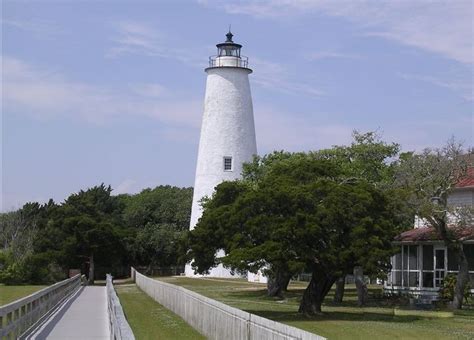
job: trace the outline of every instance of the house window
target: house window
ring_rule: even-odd
[[[224,171],[231,171],[233,170],[232,165],[232,157],[224,157]]]

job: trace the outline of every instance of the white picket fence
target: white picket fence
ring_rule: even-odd
[[[133,269],[131,275],[138,287],[155,300],[182,318],[191,326],[210,339],[227,340],[303,340],[323,340],[323,337],[291,326],[280,323],[234,308],[181,287],[149,278]]]

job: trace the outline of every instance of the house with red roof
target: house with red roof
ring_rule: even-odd
[[[459,271],[457,258],[446,246],[436,229],[430,226],[423,220],[416,218],[414,228],[402,233],[396,237],[394,243],[400,248],[400,252],[393,256],[391,260],[392,268],[384,285],[385,292],[398,293],[405,293],[429,301],[436,300],[444,279],[450,273],[455,274]],[[474,226],[471,222],[461,227],[453,216],[450,220],[450,229],[456,239],[461,241],[469,264],[469,274],[471,286],[474,289]],[[448,204],[454,207],[474,207],[474,167],[470,167],[467,172],[467,176],[460,181],[453,190],[448,199]],[[474,293],[472,288],[470,293]]]

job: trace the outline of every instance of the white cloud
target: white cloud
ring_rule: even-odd
[[[145,23],[132,21],[123,21],[112,25],[115,32],[112,39],[113,45],[107,52],[106,57],[114,58],[124,54],[135,54],[149,56],[159,57],[176,60],[189,65],[203,67],[205,66],[205,59],[198,57],[200,54],[191,52],[193,48],[188,46],[186,49],[173,46],[168,37],[153,26]]]
[[[381,128],[377,122],[361,122],[355,126],[337,122],[329,123],[325,118],[329,114],[324,112],[316,112],[312,115],[295,112],[286,112],[276,107],[265,104],[260,105],[257,101],[255,105],[255,119],[258,150],[259,154],[265,154],[275,150],[298,151],[306,151],[332,147],[334,145],[348,145],[352,140],[352,133],[354,129],[362,132],[371,131],[377,131],[385,141],[401,143],[402,149],[406,151],[411,150],[422,150],[427,147],[440,146],[454,133],[468,126],[472,126],[472,118],[462,117],[456,117],[456,119],[443,119],[424,120],[419,122],[411,120],[401,120],[397,123]]]
[[[353,127],[346,126],[341,124],[327,124],[316,118],[326,116],[321,113],[312,117],[285,112],[273,107],[256,105],[255,118],[258,146],[260,155],[275,150],[300,151],[303,150],[314,150],[327,147],[334,145],[346,144],[350,142]]]
[[[436,86],[448,89],[457,94],[463,98],[468,101],[474,101],[473,84],[471,80],[471,82],[467,82],[459,80],[446,80],[436,77],[427,75],[413,74],[400,73],[399,77],[406,80],[411,80],[424,82],[432,84]]]
[[[257,57],[252,58],[252,63],[251,67],[254,67],[256,72],[252,77],[252,83],[267,89],[288,94],[301,94],[318,97],[324,95],[324,91],[321,90],[291,74],[283,64],[262,60]]]
[[[311,61],[325,59],[361,59],[361,56],[356,55],[352,54],[343,53],[330,51],[321,51],[319,52],[315,52],[309,53],[306,55],[306,59]]]
[[[322,14],[330,16],[341,17],[354,22],[364,31],[366,35],[377,36],[438,54],[463,63],[473,63],[473,2],[469,0],[443,1],[420,0],[416,1],[388,1],[370,0],[348,1],[316,0],[252,0],[234,1],[200,1],[203,5],[220,8],[230,13],[251,15],[257,17],[286,18],[291,15]]]
[[[113,189],[113,193],[114,195],[125,194],[133,194],[138,192],[141,188],[139,188],[136,181],[131,179],[126,179],[120,183]]]
[[[34,20],[30,18],[28,21],[15,19],[16,18],[2,18],[1,23],[2,27],[11,29],[19,30],[27,32],[31,32],[34,36],[44,38],[50,38],[58,35],[62,33],[61,29],[56,25],[50,21],[40,20]]]
[[[146,97],[161,97],[165,96],[169,93],[168,92],[164,86],[160,84],[154,83],[143,83],[139,84],[135,84],[130,86],[132,90],[133,91],[137,94]]]
[[[128,87],[121,89],[113,89],[69,80],[59,72],[35,67],[15,58],[3,57],[2,61],[3,71],[3,106],[4,112],[18,112],[31,115],[39,119],[45,119],[60,116],[67,116],[71,119],[81,119],[96,124],[104,124],[117,117],[130,116],[144,116],[156,119],[168,126],[182,126],[196,130],[199,126],[202,103],[202,99],[191,99],[184,102],[181,97],[169,95],[165,98],[159,97],[168,92],[161,84],[141,84],[129,85],[136,90],[131,92]]]
[[[129,21],[130,22],[122,22],[114,25],[115,31],[115,35],[113,39],[114,45],[107,53],[107,57],[116,57],[128,53],[149,56],[156,56],[168,59],[173,59],[188,65],[202,68],[206,67],[205,58],[200,56],[205,55],[204,51],[197,51],[195,47],[189,46],[185,49],[175,47],[169,39],[151,25]],[[290,94],[300,94],[312,96],[319,96],[323,95],[323,91],[301,80],[287,70],[285,65],[266,60],[264,61],[256,57],[252,57],[251,61],[251,65],[256,71],[253,76],[253,83],[264,88],[279,92]],[[146,89],[142,87],[141,92],[150,92],[151,88]],[[160,92],[155,90],[160,90],[155,88],[152,92]]]

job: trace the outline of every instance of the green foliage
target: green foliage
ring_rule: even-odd
[[[119,198],[124,206],[122,216],[124,224],[134,235],[126,240],[128,252],[132,258],[131,260],[135,265],[150,266],[174,266],[182,264],[181,252],[184,252],[182,242],[183,237],[189,228],[193,190],[189,188],[180,188],[169,186],[159,186],[153,189],[146,189],[136,195],[120,195]]]
[[[1,282],[7,285],[13,285],[30,283],[33,284],[50,284],[66,278],[65,272],[56,263],[49,261],[48,257],[43,254],[32,254],[19,260],[14,260],[13,256],[8,252],[2,251],[4,252],[0,252],[0,282]]]
[[[348,180],[363,179],[368,182],[376,184],[379,186],[389,186],[393,181],[393,176],[396,165],[395,158],[398,154],[400,150],[399,144],[393,143],[389,144],[381,140],[380,136],[375,132],[361,133],[355,130],[353,133],[353,141],[350,146],[336,146],[330,149],[324,149],[311,153],[316,158],[326,159],[336,162],[341,170],[340,176]]]
[[[142,228],[149,223],[156,224],[174,224],[178,230],[183,231],[189,229],[192,198],[192,188],[181,188],[169,186],[159,186],[153,189],[146,189],[135,195],[120,195],[119,199],[124,203],[123,218],[124,223],[129,227],[138,228]]]
[[[387,269],[389,257],[392,253],[391,241],[395,233],[392,214],[388,209],[388,194],[362,180],[351,183],[342,183],[335,180],[340,173],[340,168],[329,160],[317,159],[307,155],[297,154],[275,163],[258,182],[258,186],[249,186],[245,181],[226,182],[219,185],[214,196],[204,206],[204,214],[194,230],[190,233],[191,255],[194,259],[194,264],[199,272],[204,272],[220,261],[238,271],[255,271],[270,263],[273,268],[283,266],[293,273],[312,268],[316,261],[338,274],[347,271],[357,264],[362,265],[369,270]],[[215,257],[216,249],[224,249],[227,255],[220,260]]]
[[[441,234],[446,236],[446,243],[452,242],[447,237],[448,214],[454,214],[459,221],[472,220],[472,211],[461,211],[468,213],[468,216],[464,216],[459,209],[448,204],[448,197],[459,181],[466,176],[467,169],[469,166],[469,154],[453,138],[442,148],[426,149],[419,153],[406,153],[400,156],[400,163],[395,174],[396,181],[398,186],[406,189],[410,194],[407,198],[407,202],[412,206],[418,216],[425,219],[430,225],[438,230]]]
[[[134,246],[135,257],[138,263],[144,263],[148,265],[164,267],[177,265],[178,251],[179,247],[179,243],[183,232],[178,229],[174,224],[155,224],[149,223],[144,227],[139,230],[136,236]]]
[[[399,225],[410,215],[402,201],[405,193],[394,185],[393,175],[399,148],[397,144],[385,144],[375,133],[361,134],[354,132],[354,141],[351,145],[307,153],[276,152],[263,157],[255,157],[252,162],[244,166],[243,179],[239,181],[225,182],[217,186],[214,195],[203,203],[204,212],[195,229],[189,233],[190,259],[194,259],[193,266],[197,272],[204,273],[220,262],[238,272],[264,270],[267,275],[276,275],[283,272],[293,274],[303,271],[312,272],[314,283],[309,294],[312,306],[320,305],[329,288],[337,277],[352,271],[354,266],[363,266],[367,274],[374,275],[386,272],[390,268],[389,260],[394,251],[391,242],[400,229]],[[223,249],[226,255],[221,258],[215,258],[218,249]],[[317,312],[318,307],[311,307],[310,313]]]
[[[140,194],[112,196],[112,187],[102,184],[70,195],[63,204],[57,205],[51,199],[47,204],[27,203],[17,211],[1,214],[0,235],[0,282],[11,284],[28,283],[51,283],[66,277],[68,269],[79,268],[86,274],[92,261],[97,271],[123,272],[123,268],[130,264],[170,266],[177,266],[181,240],[189,225],[192,194],[192,188],[181,188],[166,186],[143,190]]]
[[[316,257],[338,272],[351,269],[354,264],[364,265],[366,272],[377,273],[388,269],[388,255],[392,253],[390,242],[396,233],[406,207],[401,203],[404,192],[392,186],[395,163],[394,157],[398,154],[399,145],[385,143],[374,133],[361,134],[354,131],[354,142],[349,146],[340,146],[309,153],[291,153],[280,151],[261,157],[256,156],[252,162],[244,165],[243,180],[220,184],[212,198],[204,203],[204,213],[195,230],[190,233],[191,255],[198,272],[204,272],[217,262],[221,261],[239,271],[268,268],[268,264],[285,268],[291,272],[297,272],[312,265]],[[218,261],[212,253],[217,249],[224,249],[228,255]]]
[[[457,277],[456,274],[448,274],[444,279],[439,293],[441,298],[442,299],[446,301],[453,301],[454,297],[455,289],[457,281]],[[466,302],[470,295],[470,290],[471,288],[469,282],[464,288],[464,297]]]

